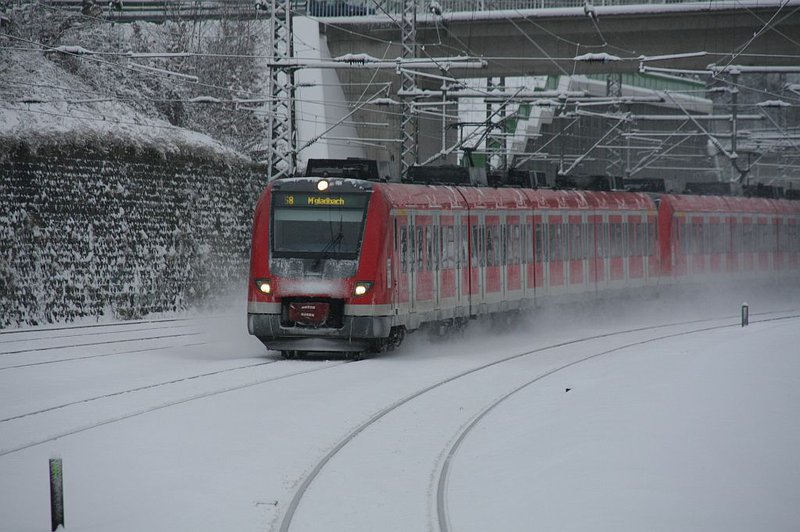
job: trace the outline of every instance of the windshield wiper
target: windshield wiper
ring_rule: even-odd
[[[326,245],[321,251],[319,256],[314,260],[313,267],[316,269],[321,264],[322,260],[329,258],[333,251],[335,247],[339,245],[344,238],[344,234],[341,225],[338,233],[332,237]]]

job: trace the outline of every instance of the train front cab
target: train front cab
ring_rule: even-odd
[[[390,248],[388,208],[381,194],[375,191],[373,183],[348,179],[293,178],[273,181],[259,200],[255,211],[248,292],[248,330],[271,349],[278,350],[288,357],[311,351],[333,351],[354,353],[380,349],[393,340],[390,295],[392,283],[388,260]]]

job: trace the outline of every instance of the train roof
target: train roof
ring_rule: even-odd
[[[655,203],[649,195],[642,193],[575,191],[540,189],[473,187],[465,187],[385,183],[374,183],[373,188],[380,191],[394,208],[439,208],[446,209],[471,208],[512,209],[523,208],[613,211],[626,210],[656,210]]]
[[[777,200],[762,198],[753,198],[722,196],[661,195],[661,201],[667,203],[675,212],[720,213],[743,213],[770,214],[796,212],[800,212],[800,208],[793,209],[789,204],[794,203],[784,200]]]

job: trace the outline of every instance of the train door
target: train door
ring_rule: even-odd
[[[470,310],[471,314],[478,314],[480,311],[480,306],[485,302],[485,295],[483,274],[485,233],[484,226],[484,214],[480,212],[468,215],[469,223],[469,255],[468,259],[469,265],[469,280]]]
[[[458,218],[458,266],[459,268],[458,281],[459,306],[469,306],[470,266],[469,237],[469,231],[468,216],[462,214]]]
[[[599,289],[601,267],[599,253],[599,229],[602,223],[602,218],[595,210],[587,214],[586,246],[587,250],[587,273],[589,286],[591,291],[597,292]]]
[[[524,261],[522,250],[524,227],[518,214],[506,217],[507,224],[506,235],[506,240],[507,244],[506,249],[507,254],[506,259],[506,298],[511,300],[518,301],[524,297],[523,292],[523,269],[521,265]]]
[[[610,233],[609,216],[607,212],[601,212],[595,216],[596,224],[595,230],[596,252],[596,286],[598,291],[609,290],[610,274]]]
[[[689,240],[687,229],[686,218],[683,213],[676,213],[671,222],[673,224],[672,231],[673,238],[672,241],[672,272],[675,279],[687,276],[687,259],[689,248],[688,244]]]
[[[433,299],[432,297],[433,308],[439,310],[441,303],[441,238],[441,217],[438,213],[433,215],[428,242],[428,251],[430,258],[428,262],[431,267],[432,285]]]
[[[774,217],[770,216],[759,218],[759,225],[761,225],[761,236],[760,241],[759,265],[762,272],[774,271],[775,230],[775,226]]]
[[[709,246],[708,252],[709,254],[709,273],[717,274],[724,271],[724,260],[725,262],[723,234],[721,229],[725,220],[717,216],[709,216],[708,221],[709,238],[708,236]]]
[[[586,247],[586,227],[587,213],[583,212],[577,215],[571,215],[567,217],[568,221],[568,245],[567,254],[569,278],[569,286],[571,292],[582,292],[586,291],[588,284],[587,275],[588,269]]]
[[[608,249],[608,271],[609,287],[612,288],[623,286],[626,273],[624,254],[625,256],[625,229],[623,224],[624,220],[622,215],[616,214],[608,214],[608,221],[609,236]]]
[[[565,271],[563,246],[565,241],[564,229],[564,225],[561,214],[549,214],[547,217],[547,252],[546,273],[547,291],[549,295],[553,295],[563,293],[565,289],[566,275]]]
[[[726,263],[726,271],[732,274],[738,272],[740,269],[739,258],[739,249],[741,245],[742,235],[742,226],[738,215],[733,215],[728,218],[726,223],[729,233],[729,241]]]
[[[415,221],[417,228],[417,264],[415,284],[416,292],[415,304],[417,312],[424,313],[432,311],[435,303],[435,291],[432,247],[434,228],[434,218],[430,213],[416,215]]]
[[[508,217],[505,213],[500,216],[498,228],[499,242],[499,262],[498,262],[500,282],[500,301],[504,302],[508,300],[508,266],[509,262],[508,233],[509,228],[508,223]]]
[[[529,285],[533,290],[535,298],[542,296],[547,295],[547,288],[549,285],[546,280],[547,269],[546,266],[546,256],[547,234],[546,217],[538,213],[532,217],[533,229],[532,241],[533,247],[533,260],[529,270]]]
[[[483,294],[485,303],[497,304],[502,296],[502,268],[500,267],[501,251],[501,237],[500,233],[501,225],[501,216],[492,214],[484,216],[485,260],[483,267]]]
[[[529,301],[533,301],[536,295],[535,290],[535,271],[536,265],[535,261],[536,243],[536,226],[534,215],[526,214],[524,218],[525,231],[524,234],[524,272],[523,276],[524,298]]]
[[[409,310],[410,293],[409,250],[408,242],[409,234],[408,217],[404,215],[395,214],[394,219],[394,230],[395,240],[393,278],[392,298],[394,303],[394,312],[397,314],[406,314]]]
[[[774,259],[773,265],[775,272],[782,272],[785,268],[785,258],[784,247],[786,231],[786,222],[785,217],[779,215],[774,218],[775,222],[776,240],[777,245],[775,246],[773,255]]]
[[[647,216],[647,221],[645,229],[646,233],[646,249],[645,253],[646,257],[646,270],[645,274],[648,281],[654,281],[661,273],[659,267],[660,262],[659,249],[657,245],[657,237],[658,233],[657,222],[658,219],[655,212],[650,212]]]
[[[784,252],[787,258],[786,261],[787,269],[794,271],[798,269],[798,259],[800,243],[800,234],[798,234],[798,225],[796,217],[790,215],[786,222],[786,244]]]
[[[408,236],[408,277],[409,283],[408,287],[409,309],[409,313],[416,314],[417,288],[417,281],[416,283],[418,263],[417,257],[418,249],[417,243],[418,237],[418,231],[416,219],[416,214],[412,213],[409,217]]]

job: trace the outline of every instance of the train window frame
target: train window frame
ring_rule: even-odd
[[[545,230],[543,223],[538,222],[534,224],[533,240],[534,263],[541,264],[544,258],[544,239],[543,235]]]
[[[456,267],[456,251],[455,244],[456,246],[455,228],[452,224],[445,227],[445,243],[446,269],[451,269]]]
[[[499,226],[500,230],[500,239],[500,266],[508,264],[508,225],[504,223]]]
[[[465,220],[460,224],[461,229],[460,234],[460,248],[461,259],[459,265],[462,269],[465,265],[468,267],[469,249],[469,235],[468,226]]]
[[[407,241],[406,243],[407,235],[407,227],[404,225],[400,227],[400,240],[399,245],[401,269],[401,273],[407,273]]]
[[[561,226],[560,222],[555,224],[548,224],[548,234],[549,238],[548,247],[550,254],[548,258],[548,262],[559,262],[563,260],[561,254],[562,251],[561,246]]]
[[[486,260],[485,267],[494,267],[494,250],[493,233],[494,231],[493,226],[487,224],[485,232],[485,238]]]
[[[425,232],[425,247],[426,259],[425,261],[426,271],[433,271],[433,253],[434,227],[428,225]]]
[[[583,260],[583,251],[582,224],[578,223],[579,224],[569,224],[570,230],[570,260]]]
[[[476,225],[472,226],[472,231],[471,262],[471,267],[476,269],[479,265],[478,252],[478,243],[480,234],[479,227]]]
[[[424,255],[423,257],[425,242],[425,236],[424,236],[426,232],[424,227],[418,226],[417,229],[417,242],[416,240],[417,248],[417,272],[422,272],[424,265]]]
[[[495,228],[493,235],[494,252],[495,264],[497,266],[501,266],[504,264],[501,262],[502,254],[502,250],[500,228],[499,224],[493,227]]]
[[[409,248],[408,257],[409,261],[408,272],[411,273],[416,271],[416,238],[415,236],[416,232],[416,228],[413,223],[408,226],[408,244]]]

